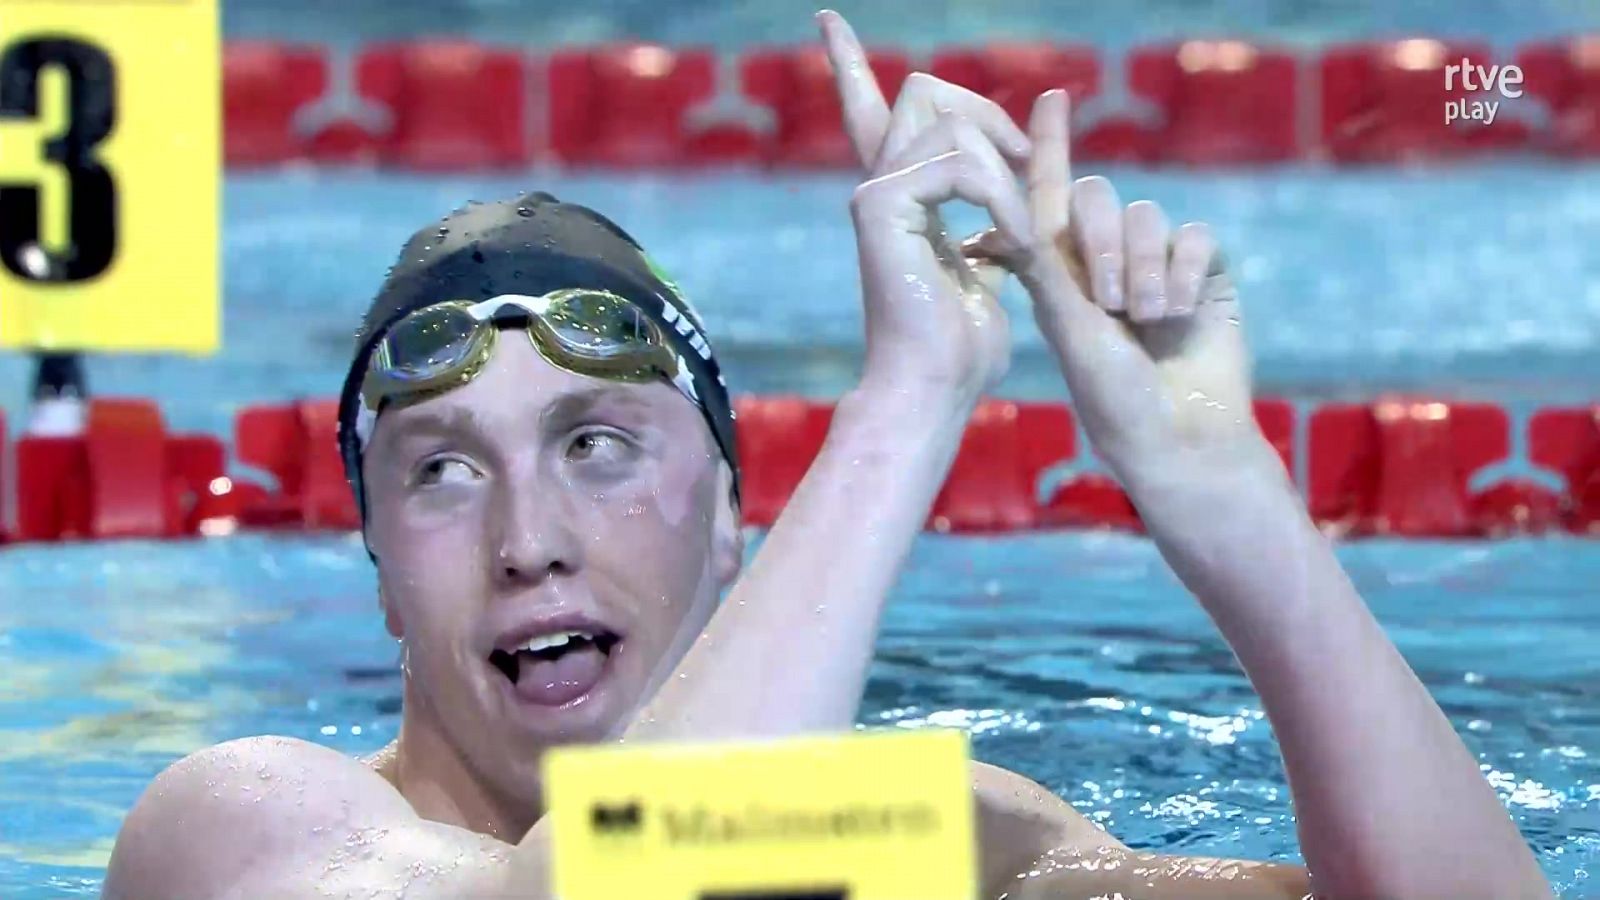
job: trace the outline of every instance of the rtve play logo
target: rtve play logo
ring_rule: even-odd
[[[1475,64],[1464,56],[1459,63],[1444,66],[1445,89],[1447,93],[1455,92],[1458,80],[1461,88],[1474,93],[1478,99],[1463,97],[1446,101],[1445,124],[1459,121],[1492,125],[1498,113],[1501,100],[1496,98],[1516,99],[1523,95],[1524,74],[1519,66],[1513,64],[1484,66]]]

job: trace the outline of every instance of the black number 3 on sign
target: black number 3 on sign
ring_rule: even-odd
[[[69,119],[65,133],[49,138],[41,149],[43,159],[60,167],[66,174],[69,192],[69,233],[67,249],[51,252],[41,243],[42,217],[40,185],[0,183],[0,260],[9,271],[26,280],[38,282],[80,282],[94,279],[109,269],[116,253],[116,199],[113,178],[94,155],[96,147],[110,135],[116,123],[116,82],[113,61],[101,48],[65,37],[20,41],[0,51],[0,117],[38,118],[40,105],[40,74],[53,64],[66,72],[69,83]]]

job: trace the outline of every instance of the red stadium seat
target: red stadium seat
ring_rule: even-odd
[[[687,164],[695,159],[688,135],[687,113],[692,106],[711,98],[715,89],[716,62],[710,51],[673,49],[651,44],[627,44],[577,51],[560,51],[551,57],[548,70],[549,144],[557,158],[566,163],[625,168]]]
[[[1159,156],[1158,135],[1153,129],[1126,118],[1113,117],[1102,120],[1086,129],[1074,130],[1073,153],[1075,158],[1105,162],[1146,163],[1155,161]]]
[[[1600,36],[1586,36],[1559,43],[1536,44],[1525,48],[1517,57],[1525,78],[1524,86],[1529,93],[1540,98],[1550,108],[1551,124],[1541,138],[1546,149],[1561,155],[1580,157],[1600,157]]]
[[[237,524],[238,498],[227,475],[226,451],[222,441],[211,435],[182,435],[168,438],[166,449],[167,480],[166,491],[166,515],[169,534],[180,536],[225,534],[231,532]]]
[[[1046,91],[1059,88],[1067,90],[1075,107],[1096,95],[1100,88],[1100,64],[1094,48],[1082,45],[1057,45],[1045,43],[994,43],[981,48],[956,48],[941,50],[934,55],[929,68],[930,74],[983,95],[1003,107],[1014,121],[1025,127],[1036,98]]]
[[[1529,458],[1536,465],[1564,476],[1566,489],[1560,505],[1569,530],[1582,534],[1600,534],[1600,406],[1585,408],[1539,410],[1531,419],[1528,434]]]
[[[1075,459],[1077,438],[1075,421],[1071,409],[1063,403],[1017,403],[1017,426],[1022,442],[1022,462],[1025,479],[1030,486],[1031,496],[1036,507],[1041,507],[1042,479],[1048,470],[1057,465],[1071,462]]]
[[[934,504],[929,525],[938,532],[998,532],[1029,529],[1035,524],[1037,505],[1034,481],[1028,470],[1017,404],[996,400],[986,400],[977,407],[965,430],[959,450],[944,484]]]
[[[735,401],[737,433],[742,472],[741,483],[742,518],[746,524],[768,528],[775,522],[822,447],[831,423],[832,406],[796,397],[764,397],[745,395]]]
[[[45,541],[81,538],[161,538],[181,533],[183,523],[174,515],[170,491],[173,486],[172,449],[158,408],[146,399],[99,399],[90,402],[85,433],[74,437],[25,437],[17,442],[18,492],[18,540]]]
[[[1542,485],[1525,479],[1506,479],[1475,495],[1472,499],[1472,514],[1478,534],[1488,537],[1503,537],[1516,534],[1539,534],[1560,529],[1563,523],[1562,498]]]
[[[489,48],[469,41],[430,41],[379,45],[365,49],[355,64],[358,91],[365,97],[388,107],[393,113],[393,130],[380,142],[380,159],[388,165],[426,171],[467,170],[521,166],[531,162],[526,114],[527,100],[525,64],[518,51]]]
[[[1325,151],[1337,161],[1386,162],[1445,158],[1462,155],[1486,143],[1482,138],[1473,138],[1473,128],[1445,124],[1446,101],[1470,96],[1458,79],[1447,92],[1445,66],[1459,64],[1463,58],[1486,66],[1492,55],[1486,44],[1448,43],[1426,38],[1335,47],[1324,54],[1320,63],[1323,143]]]
[[[38,437],[24,436],[16,442],[17,509],[15,539],[32,542],[87,538],[90,533],[90,494],[88,478],[87,446],[83,437]]]
[[[1105,528],[1137,532],[1143,529],[1138,513],[1125,493],[1112,477],[1097,473],[1088,473],[1060,486],[1050,497],[1041,513],[1041,523],[1048,526],[1083,528]]]
[[[855,168],[858,164],[844,126],[830,66],[822,48],[756,50],[745,54],[740,61],[740,82],[745,97],[772,109],[778,127],[764,154],[766,161],[776,166],[807,168]],[[886,97],[892,102],[910,72],[910,62],[903,53],[888,51],[868,51],[868,61]]]
[[[224,156],[229,166],[256,166],[281,163],[304,157],[308,151],[307,140],[295,130],[295,114],[322,95],[328,83],[327,63],[320,49],[267,42],[227,42],[223,54]]]
[[[1511,445],[1507,413],[1493,405],[1396,398],[1368,405],[1334,404],[1317,409],[1310,421],[1309,509],[1319,521],[1356,534],[1393,534],[1409,536],[1461,536],[1480,532],[1467,482],[1479,469],[1506,458]]]
[[[718,121],[694,128],[686,135],[686,148],[685,153],[687,161],[699,165],[732,165],[753,163],[760,160],[762,149],[762,137],[752,128],[742,123],[730,121]]]
[[[307,152],[312,160],[320,165],[372,165],[379,162],[383,145],[381,136],[373,133],[356,122],[341,119],[330,122],[313,132],[307,140]]]
[[[166,435],[159,409],[149,400],[96,399],[91,402],[85,436],[90,497],[90,534],[96,538],[159,537],[167,535],[166,498],[167,478]]]
[[[235,455],[242,463],[264,469],[279,481],[276,493],[241,486],[239,517],[244,524],[258,526],[292,525],[312,529],[352,530],[360,527],[360,515],[344,474],[337,444],[337,403],[333,401],[302,401],[289,406],[266,406],[246,408],[235,422]]]
[[[1129,83],[1134,92],[1151,100],[1163,111],[1165,121],[1155,144],[1161,160],[1194,165],[1267,163],[1288,161],[1298,157],[1297,121],[1298,62],[1291,54],[1234,40],[1222,41],[1190,41],[1176,45],[1142,48],[1133,53],[1129,61]]]

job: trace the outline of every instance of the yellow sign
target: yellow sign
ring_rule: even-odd
[[[897,731],[757,744],[673,745],[564,748],[549,753],[545,777],[553,827],[555,895],[567,900],[614,900],[626,897],[686,900],[971,900],[976,891],[975,839],[966,736],[957,731]]]
[[[218,205],[220,173],[220,42],[216,0],[0,0],[0,347],[206,353],[216,349],[219,329]]]

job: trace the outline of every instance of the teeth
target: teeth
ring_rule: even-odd
[[[516,649],[520,651],[536,652],[541,650],[564,646],[576,639],[585,639],[593,641],[594,637],[592,633],[584,631],[563,631],[533,638]]]

